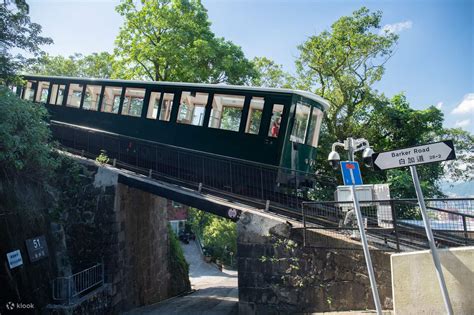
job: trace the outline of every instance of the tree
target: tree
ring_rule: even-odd
[[[115,53],[118,57],[118,62],[115,67],[116,76],[127,79],[143,79],[159,81],[173,81],[219,83],[242,84],[248,81],[254,74],[252,63],[247,60],[240,48],[232,43],[221,38],[216,38],[210,29],[207,12],[199,0],[143,0],[139,8],[132,0],[123,0],[116,8],[117,12],[125,18],[125,22],[117,36]]]
[[[280,88],[291,88],[295,83],[293,77],[284,71],[282,66],[269,59],[265,57],[256,57],[251,61],[254,65],[257,75],[252,79],[251,84],[253,86],[265,87]]]
[[[40,46],[53,43],[50,38],[40,36],[41,30],[41,26],[35,23],[32,23],[28,15],[29,11],[29,7],[25,0],[5,0],[0,5],[0,41],[1,45],[0,52],[0,84],[8,84],[19,80],[16,76],[17,72],[26,64],[28,60],[18,52],[15,56],[11,51],[13,49],[23,51],[33,55],[33,57],[38,57],[41,53]]]
[[[385,101],[381,98],[377,101],[373,100],[373,110],[359,116],[358,124],[353,126],[354,134],[358,137],[364,137],[369,140],[375,151],[381,152],[436,141],[439,134],[444,133],[443,122],[444,118],[442,112],[433,105],[423,110],[416,110],[411,107],[403,94],[399,94],[392,97],[389,101]],[[384,172],[375,172],[367,168],[363,170],[365,179],[368,183],[390,183],[392,197],[416,198],[416,196],[408,169],[395,169]],[[418,166],[422,188],[427,196],[438,196],[442,195],[437,184],[444,174],[442,165],[437,163]]]
[[[188,212],[188,222],[191,226],[191,230],[199,236],[207,250],[214,259],[219,259],[229,265],[231,261],[231,251],[234,255],[236,254],[237,240],[237,229],[235,223],[227,219],[219,217],[213,214],[192,208],[190,208]]]
[[[235,256],[237,248],[237,230],[236,223],[224,218],[213,216],[210,221],[208,225],[206,225],[203,231],[203,240],[204,246],[212,249],[212,255],[217,258],[222,260],[225,264],[230,264],[231,259],[230,256],[231,256],[230,252],[232,252]]]
[[[377,97],[371,86],[381,79],[384,72],[384,65],[392,55],[398,36],[387,32],[380,34],[380,24],[382,13],[379,11],[372,13],[364,6],[349,16],[342,17],[333,24],[330,31],[324,31],[318,35],[312,36],[304,43],[298,47],[300,54],[296,62],[297,70],[299,77],[299,87],[310,90],[330,101],[331,106],[326,116],[326,124],[329,134],[333,135],[333,140],[342,139],[353,133],[353,126],[352,122],[358,115],[369,111],[371,98]]]
[[[114,58],[109,52],[101,52],[99,53],[94,53],[89,55],[75,54],[66,58],[62,56],[52,56],[48,54],[45,54],[39,58],[33,63],[26,67],[25,72],[33,74],[61,76],[86,77],[99,78],[112,78]]]
[[[381,31],[380,23],[382,12],[371,12],[363,7],[349,16],[342,17],[332,24],[331,29],[311,37],[304,43],[298,47],[300,54],[296,62],[298,76],[297,87],[310,90],[329,100],[331,104],[322,127],[317,174],[341,176],[329,168],[326,158],[333,142],[343,140],[350,136],[357,138],[362,137],[367,139],[376,151],[384,151],[423,143],[436,141],[444,132],[443,125],[443,114],[433,106],[423,111],[412,109],[403,94],[395,95],[392,99],[388,99],[373,89],[373,84],[382,78],[385,64],[392,55],[398,36],[392,33]],[[406,170],[400,169],[379,172],[363,167],[364,181],[368,183],[390,183],[392,197],[415,197],[410,175]],[[442,195],[437,185],[444,173],[440,163],[419,167],[423,190],[427,196]]]
[[[444,131],[438,135],[438,141],[452,139],[456,150],[457,159],[449,162],[445,163],[444,169],[445,177],[452,182],[459,181],[470,182],[474,181],[474,136],[468,132],[458,128],[448,129],[450,128],[442,130]]]

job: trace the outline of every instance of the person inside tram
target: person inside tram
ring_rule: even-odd
[[[279,132],[280,127],[281,119],[279,116],[273,123],[272,125],[271,132],[272,137],[277,137]]]

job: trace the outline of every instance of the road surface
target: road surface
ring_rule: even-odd
[[[126,313],[132,315],[172,314],[187,315],[206,314],[215,315],[238,314],[238,296],[237,271],[219,271],[215,265],[207,263],[203,260],[197,244],[193,240],[188,244],[181,244],[183,249],[186,260],[190,264],[189,273],[192,289],[196,291],[191,294],[167,300],[160,303],[139,308]]]

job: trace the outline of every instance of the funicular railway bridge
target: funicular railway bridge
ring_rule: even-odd
[[[346,235],[357,227],[340,226],[344,216],[344,211],[351,207],[351,202],[315,201],[310,200],[301,187],[300,178],[312,178],[314,183],[322,187],[336,188],[336,183],[329,179],[319,178],[315,175],[272,166],[165,145],[88,128],[52,121],[50,126],[54,136],[64,150],[87,158],[96,159],[101,153],[106,152],[110,164],[118,168],[125,169],[152,179],[239,203],[293,220],[301,222],[303,226],[294,228],[306,230],[325,230],[337,234]],[[370,243],[382,250],[391,251],[400,251],[418,249],[425,249],[429,247],[420,220],[409,220],[407,215],[400,217],[400,213],[406,213],[417,209],[417,201],[413,199],[364,201],[361,204],[367,218],[366,224]],[[474,244],[474,198],[450,199],[427,199],[428,207],[432,214],[434,234],[439,247],[463,246]],[[240,210],[235,213],[227,207],[210,207],[210,211],[233,220],[238,220]],[[284,187],[276,187],[275,179],[283,173],[286,179],[291,178]],[[181,202],[194,203],[184,198],[174,195]],[[240,177],[253,182],[241,182]],[[212,174],[219,174],[218,178]],[[325,245],[321,243],[315,247]]]
[[[341,224],[350,205],[343,202],[320,202],[317,194],[323,190],[335,190],[337,185],[334,180],[316,175],[310,171],[314,165],[314,149],[317,145],[324,104],[324,100],[303,93],[291,95],[289,91],[246,90],[240,91],[223,87],[191,85],[150,86],[149,84],[64,78],[28,77],[27,87],[16,91],[23,97],[46,105],[52,114],[50,124],[53,136],[63,150],[90,159],[95,159],[102,154],[107,164],[131,172],[129,176],[120,176],[118,182],[237,221],[245,217],[245,209],[253,209],[280,222],[286,222],[293,235],[308,249],[360,249],[360,243],[351,239],[353,227]],[[398,251],[429,248],[423,227],[417,217],[417,205],[415,200],[379,200],[360,203],[367,221],[368,240],[373,250]],[[432,219],[435,239],[440,247],[464,246],[474,244],[474,199],[450,200],[427,200]],[[249,261],[259,261],[252,250],[262,251],[249,237],[245,240],[250,244],[239,244],[239,287],[246,286],[249,292],[256,292],[257,280],[247,278],[256,276]],[[241,300],[255,304],[252,295],[240,292]],[[311,309],[302,303],[302,309]]]

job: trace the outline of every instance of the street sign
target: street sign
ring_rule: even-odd
[[[453,313],[452,307],[437,250],[425,204],[417,171],[416,165],[452,160],[456,158],[452,140],[445,141],[421,145],[390,151],[378,153],[374,153],[372,157],[374,169],[381,170],[404,167],[410,167],[412,177],[425,228],[426,233],[441,290],[447,314],[452,315]]]
[[[382,170],[403,167],[412,166],[422,164],[438,162],[456,159],[455,152],[452,140],[445,141],[421,145],[391,151],[376,153],[372,154],[373,165],[375,170]]]
[[[21,254],[20,250],[15,250],[15,251],[7,253],[7,258],[9,265],[10,269],[16,268],[17,267],[23,265],[22,257]]]
[[[358,162],[349,161],[345,161],[340,163],[341,165],[341,170],[342,172],[344,185],[361,185],[363,184],[360,170]]]
[[[26,240],[26,245],[28,253],[30,260],[30,262],[34,262],[47,257],[49,256],[46,240],[44,235],[38,237]]]

